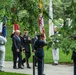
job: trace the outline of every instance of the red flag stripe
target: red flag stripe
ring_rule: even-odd
[[[15,32],[16,30],[20,30],[20,26],[16,23],[14,23],[14,28]]]
[[[46,38],[45,33],[44,25],[44,21],[41,13],[39,16],[39,20],[40,32],[41,33],[43,38],[45,39]]]

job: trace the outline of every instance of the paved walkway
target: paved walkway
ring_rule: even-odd
[[[50,64],[45,64],[45,75],[73,75],[73,66],[71,65],[59,65],[55,66]],[[26,67],[26,63],[24,69],[13,69],[12,66],[12,62],[5,62],[5,65],[4,70],[7,72],[12,72],[21,73],[33,75],[33,72],[32,69],[33,71],[32,67],[33,69],[32,63],[30,63],[31,69],[27,69]],[[37,67],[36,69],[36,75],[37,75]]]

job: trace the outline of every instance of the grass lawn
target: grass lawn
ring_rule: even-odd
[[[29,74],[24,74],[16,73],[4,72],[0,72],[0,75],[27,75]]]
[[[11,45],[11,40],[10,36],[12,31],[12,27],[11,26],[7,26],[7,37],[6,50],[6,61],[12,60],[12,56]],[[60,52],[60,56],[58,57],[60,57],[59,62],[61,63],[65,62],[68,63],[72,63],[71,57],[72,53],[71,51],[69,54],[69,55],[64,54],[60,48],[59,54]],[[52,51],[51,47],[48,51],[46,48],[47,47],[44,48],[45,52],[45,63],[52,63],[53,62],[52,55]],[[32,58],[33,52],[31,55],[30,62],[32,62]],[[22,32],[23,32],[23,31],[22,30]]]

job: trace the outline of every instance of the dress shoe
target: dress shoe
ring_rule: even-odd
[[[32,68],[28,66],[27,68],[31,69]]]
[[[54,63],[51,65],[58,65],[58,63]]]
[[[13,69],[19,69],[17,67],[13,67]]]
[[[0,72],[5,72],[2,70],[0,70]]]
[[[35,65],[35,67],[38,67],[38,65]]]
[[[18,67],[18,69],[25,69],[22,67]]]
[[[24,67],[24,63],[22,63],[23,68]]]

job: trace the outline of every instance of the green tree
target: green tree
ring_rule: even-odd
[[[53,0],[53,6],[54,12],[53,16],[54,14],[54,19],[59,20],[57,19],[62,18],[64,22],[63,25],[63,27],[59,28],[59,31],[61,35],[60,39],[61,41],[61,43],[59,47],[61,47],[64,52],[64,53],[68,54],[70,51],[70,50],[74,51],[72,50],[76,51],[75,41],[74,37],[76,34],[76,29],[75,31],[76,27],[76,16],[75,12],[76,14],[76,9],[75,4],[76,6],[76,1],[74,0],[69,0],[71,1],[67,0],[68,1],[62,0]],[[70,18],[72,21],[71,25],[69,26],[67,22],[67,18]],[[51,45],[51,42],[50,43]],[[49,45],[48,44],[48,46],[49,46]]]

